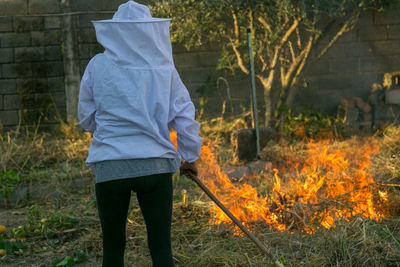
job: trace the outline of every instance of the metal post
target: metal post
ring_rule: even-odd
[[[248,49],[249,49],[250,69],[251,79],[252,99],[252,107],[253,119],[256,135],[256,143],[257,159],[261,158],[260,157],[260,145],[259,128],[258,124],[257,107],[256,89],[255,82],[254,61],[252,47],[252,43],[251,30],[247,28]]]

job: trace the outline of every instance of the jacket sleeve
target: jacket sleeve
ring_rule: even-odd
[[[93,95],[93,85],[94,57],[89,63],[86,68],[83,76],[81,82],[79,96],[78,111],[78,115],[79,123],[85,131],[94,132],[96,127],[95,122],[95,115],[96,109],[94,100]]]
[[[200,154],[202,139],[198,134],[201,125],[195,120],[195,107],[191,100],[187,89],[181,80],[178,73],[175,69],[172,75],[172,82],[169,118],[169,128],[174,128],[177,133],[178,152],[183,159],[188,162],[194,162],[199,158]]]

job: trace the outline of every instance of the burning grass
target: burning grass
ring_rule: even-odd
[[[208,133],[200,166],[200,178],[231,211],[266,244],[285,266],[400,266],[400,190],[400,127],[391,127],[372,137],[314,142],[284,141],[268,146],[262,153],[262,159],[271,162],[256,175],[231,181],[218,166],[228,166],[232,158],[227,137],[236,124],[227,121],[222,132],[218,121],[208,124],[202,123],[203,131]],[[50,266],[67,259],[78,259],[79,250],[87,257],[77,266],[98,266],[101,261],[101,238],[92,184],[77,191],[63,187],[60,182],[59,190],[64,192],[54,199],[43,199],[26,208],[0,210],[0,224],[6,225],[8,229],[0,239],[0,243],[18,237],[26,249],[13,248],[13,252],[0,260],[0,266],[25,266],[39,264]],[[174,182],[173,244],[176,266],[267,266],[272,263],[252,242],[238,232],[230,222],[190,180],[176,176]],[[91,136],[74,131],[68,127],[56,135],[30,132],[6,135],[2,144],[2,164],[4,171],[15,170],[26,182],[36,173],[43,172],[36,180],[53,182],[63,177],[91,177],[83,163]],[[145,226],[136,202],[132,200],[127,227],[127,266],[150,266],[150,259],[146,245]]]

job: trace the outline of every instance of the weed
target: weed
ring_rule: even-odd
[[[12,169],[0,174],[0,196],[4,196],[5,206],[6,204],[7,199],[11,198],[12,193],[14,192],[16,185],[20,182],[21,178],[20,177],[16,171]]]
[[[56,259],[53,264],[54,267],[66,266],[67,267],[72,267],[77,263],[79,263],[85,261],[87,257],[85,253],[82,251],[78,249],[76,249],[74,254],[76,255],[72,257],[68,255],[62,259]]]
[[[23,242],[15,240],[1,240],[0,238],[0,249],[4,249],[5,250],[7,255],[9,255],[15,252],[27,251],[27,247]]]
[[[343,136],[342,123],[338,118],[323,114],[319,112],[312,110],[307,110],[296,115],[289,111],[286,121],[284,125],[282,134],[287,138],[293,139],[316,138],[316,139],[337,138]]]

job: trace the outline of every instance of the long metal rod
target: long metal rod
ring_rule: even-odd
[[[271,253],[267,247],[252,233],[228,210],[211,192],[197,177],[191,177],[191,178],[209,197],[216,203],[218,207],[222,209],[225,214],[247,235],[270,259],[274,261],[274,262],[277,266],[281,267],[285,266],[275,257],[275,255]]]
[[[256,143],[257,159],[260,159],[260,141],[259,130],[258,121],[257,108],[256,87],[255,80],[254,61],[252,47],[252,41],[251,30],[247,28],[247,36],[249,53],[250,65],[251,82],[252,96],[252,102],[253,120],[256,133]]]

